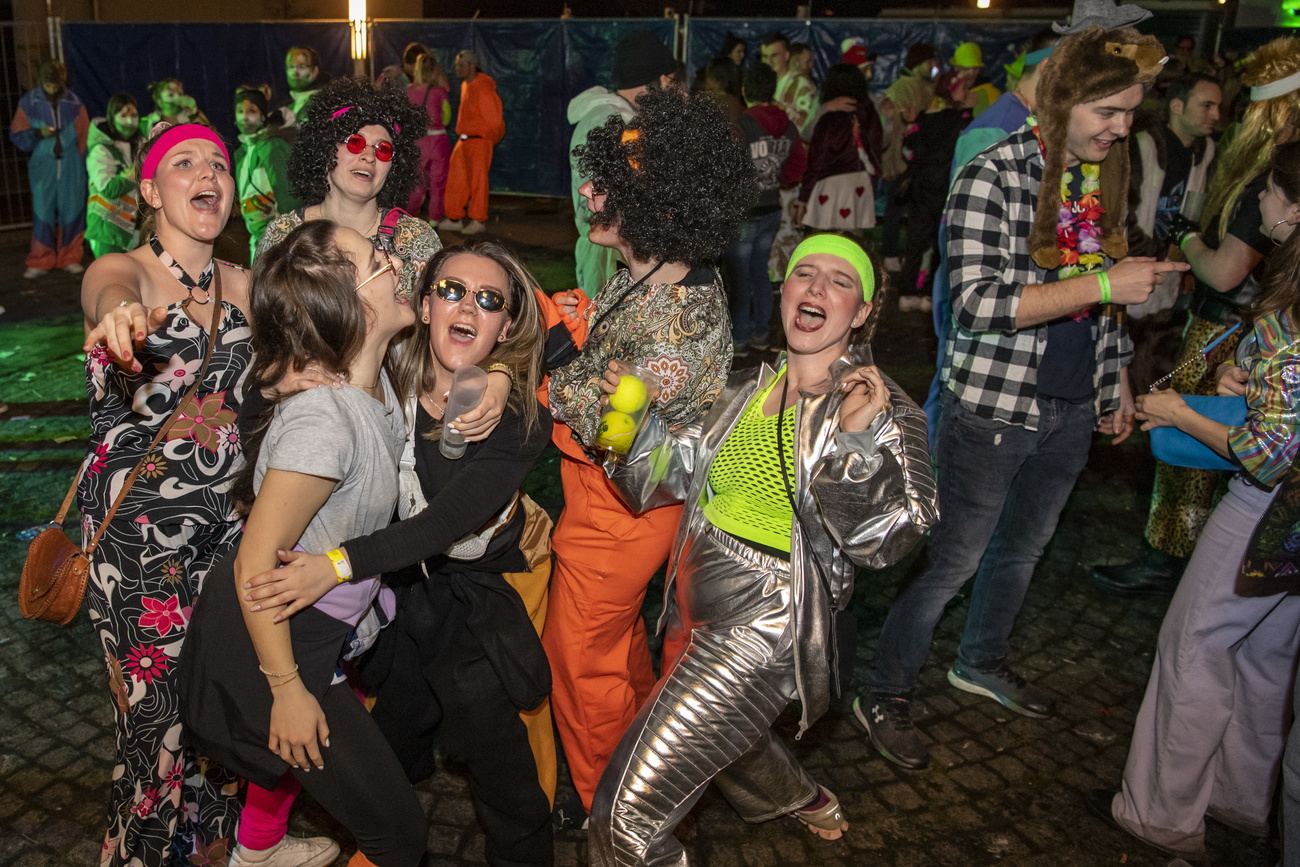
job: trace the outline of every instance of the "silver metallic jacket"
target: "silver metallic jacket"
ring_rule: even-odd
[[[829,643],[831,604],[842,611],[852,597],[856,567],[880,569],[899,561],[939,519],[936,485],[927,448],[925,414],[886,376],[891,403],[864,432],[846,433],[839,430],[839,412],[843,398],[838,386],[846,372],[871,363],[870,347],[855,347],[831,364],[829,378],[816,388],[803,391],[796,410],[795,496],[804,519],[804,533],[792,517],[791,552],[796,685],[802,708],[799,736],[828,709],[830,696]],[[631,509],[638,512],[674,503],[685,503],[682,522],[673,545],[665,588],[665,606],[658,627],[662,631],[674,600],[677,562],[685,541],[708,526],[701,506],[710,464],[754,395],[773,381],[785,360],[781,357],[776,371],[767,365],[734,373],[704,420],[671,432],[653,413],[626,456],[608,456],[604,469]],[[814,554],[824,570],[829,564],[830,601],[812,558]]]

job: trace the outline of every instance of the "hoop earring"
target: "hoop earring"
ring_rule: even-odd
[[[1274,223],[1270,228],[1267,237],[1276,246],[1280,246],[1283,241],[1276,240],[1273,236],[1275,229],[1280,225],[1287,222],[1286,217]]]

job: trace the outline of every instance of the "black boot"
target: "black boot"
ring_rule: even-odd
[[[1168,595],[1174,592],[1187,563],[1187,559],[1167,554],[1154,548],[1149,548],[1142,557],[1126,563],[1094,567],[1091,576],[1092,583],[1102,589],[1121,595]]]

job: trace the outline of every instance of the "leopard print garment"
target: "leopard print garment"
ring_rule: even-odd
[[[1173,466],[1157,461],[1155,479],[1146,531],[1147,541],[1158,550],[1177,557],[1190,558],[1202,528],[1226,490],[1231,473]],[[1233,360],[1244,329],[1240,329],[1214,348],[1207,359],[1201,350],[1232,325],[1212,322],[1193,315],[1190,319],[1178,363],[1193,362],[1177,373],[1167,385],[1182,394],[1215,395],[1216,391],[1215,371],[1221,363]]]

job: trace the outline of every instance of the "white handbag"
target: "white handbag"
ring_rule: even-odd
[[[399,463],[399,486],[398,513],[401,518],[406,519],[423,511],[428,506],[416,473],[414,449],[416,435],[415,426],[418,398],[412,395],[407,400],[405,407],[406,437]],[[511,520],[520,495],[516,492],[498,515],[482,529],[464,536],[445,552],[449,558],[462,561],[473,561],[483,556],[491,539]]]

